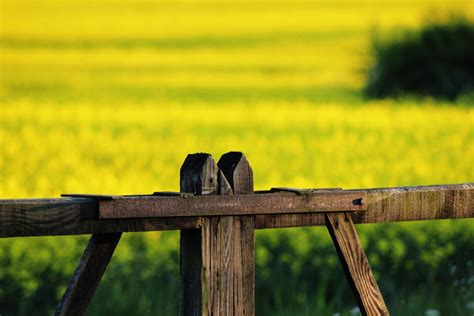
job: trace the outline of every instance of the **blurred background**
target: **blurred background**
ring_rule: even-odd
[[[473,1],[212,1],[24,1],[0,0],[0,198],[58,197],[62,193],[130,194],[179,189],[179,167],[188,153],[207,151],[217,157],[230,150],[244,151],[253,168],[256,189],[275,187],[329,187],[358,188],[471,182],[474,178],[474,114],[472,44],[474,5]],[[460,220],[357,226],[364,247],[392,315],[472,315],[474,311],[474,220]],[[325,227],[258,231],[256,235],[256,315],[358,315],[357,308]],[[124,234],[89,310],[89,315],[177,315],[179,290],[179,232]],[[52,315],[89,237],[73,237],[13,238],[0,240],[0,315]],[[450,17],[462,13],[463,21],[451,27]],[[440,79],[423,71],[439,68]],[[449,54],[450,58],[433,58],[434,51]]]

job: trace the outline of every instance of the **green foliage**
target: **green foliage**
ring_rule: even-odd
[[[474,221],[470,220],[428,222],[358,226],[362,242],[373,268],[392,315],[422,315],[427,308],[439,310],[442,315],[468,315],[474,311],[468,304],[474,300],[473,281],[474,263],[470,254],[474,253]],[[356,306],[328,233],[324,227],[258,231],[256,246],[256,315],[331,315],[338,312],[342,315],[352,315],[350,311]],[[91,305],[89,315],[145,315],[149,314],[176,315],[178,310],[179,286],[179,234],[175,232],[160,233],[132,233],[124,235],[111,262]],[[61,296],[87,241],[85,237],[50,237],[42,238],[0,239],[0,311],[1,315],[51,315]]]
[[[374,225],[363,225],[358,227],[362,242],[383,294],[392,315],[423,315],[426,309],[431,308],[440,311],[442,315],[466,315],[472,312],[467,305],[474,300],[473,281],[474,263],[467,254],[474,253],[474,220],[463,221],[437,221],[435,225],[421,222],[413,223]],[[274,231],[262,231],[257,234],[257,315],[270,315],[278,311],[280,315],[331,315],[337,312],[348,315],[356,305],[327,232],[322,228],[305,228]]]
[[[95,295],[89,311],[91,315],[143,315],[148,314],[173,315],[177,313],[179,282],[179,246],[177,234],[143,233],[134,233],[123,236]],[[87,243],[87,236],[79,237],[56,237],[4,239],[0,241],[0,315],[51,315],[61,298],[79,260],[82,251]]]
[[[85,237],[76,237],[72,238],[66,237],[57,238],[52,237],[24,239],[18,238],[0,240],[0,315],[47,315],[52,313],[54,307],[64,290],[68,280],[71,276],[86,243]]]
[[[416,94],[430,96],[437,98],[455,100],[458,96],[474,91],[474,23],[465,18],[453,17],[446,21],[428,23],[418,31],[405,33],[401,36],[387,40],[381,40],[376,37],[373,41],[373,53],[375,61],[373,66],[369,69],[365,92],[370,98],[378,98],[408,94]]]

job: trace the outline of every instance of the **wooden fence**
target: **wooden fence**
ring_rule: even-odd
[[[210,154],[189,154],[180,171],[180,192],[158,192],[148,195],[113,196],[70,194],[57,199],[36,199],[0,200],[0,237],[92,234],[71,281],[56,311],[56,315],[84,315],[123,232],[174,230],[180,230],[180,262],[181,280],[180,315],[254,315],[254,229],[326,225],[336,248],[347,278],[362,313],[366,315],[389,315],[388,311],[359,240],[354,224],[439,219],[474,218],[474,183],[446,185],[355,190],[274,188],[268,191],[254,191],[252,170],[245,156],[238,152],[231,152],[222,156],[217,165]]]

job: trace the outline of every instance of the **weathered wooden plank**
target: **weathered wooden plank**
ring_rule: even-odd
[[[232,258],[232,269],[233,277],[232,282],[233,300],[233,310],[227,310],[227,315],[240,315],[249,316],[254,315],[255,260],[254,251],[254,216],[230,216],[228,217],[221,217],[221,222],[223,218],[231,218],[232,226],[226,228],[231,240],[233,249]],[[227,179],[229,184],[234,195],[253,193],[253,171],[248,161],[243,153],[239,152],[230,152],[222,156],[218,162],[218,166]],[[227,186],[220,183],[220,189]]]
[[[426,220],[474,218],[474,183],[463,184],[386,188],[359,190],[350,190],[358,192],[362,191],[366,192],[366,197],[365,201],[367,210],[363,212],[356,212],[353,217],[354,224]],[[324,225],[325,219],[323,214],[312,213],[312,214],[256,215],[255,227],[258,229]]]
[[[201,237],[202,259],[201,279],[203,292],[202,311],[204,315],[253,315],[254,258],[253,251],[253,218],[236,216],[217,216],[203,219],[202,233]],[[218,172],[219,186],[218,190],[221,195],[233,194],[235,188],[235,192],[253,192],[253,178],[250,166],[243,155],[239,153],[230,153],[222,156],[217,166],[221,168]],[[241,174],[244,172],[247,178]]]
[[[315,226],[319,226],[324,225],[325,221],[324,213],[309,213],[305,214],[277,214],[255,215],[255,229],[264,229],[285,228],[298,227]]]
[[[207,307],[208,313],[205,315],[231,315],[234,308],[234,277],[236,265],[235,266],[234,250],[235,246],[234,241],[235,234],[234,230],[235,216],[219,216],[217,217],[212,217],[209,226],[211,227],[210,234],[207,235],[207,239],[214,241],[210,243],[210,254],[208,259],[211,263],[210,269],[214,279],[207,281],[212,282],[212,288],[206,293],[208,297],[214,297],[213,302],[207,302]],[[219,195],[232,195],[233,191],[229,183],[221,170],[218,171],[219,183]]]
[[[253,171],[245,155],[241,152],[228,152],[219,159],[218,166],[224,175],[233,191],[233,195],[243,195],[254,194]]]
[[[362,211],[366,208],[363,202],[366,192],[336,191],[334,192],[310,193],[301,195],[287,192],[276,193],[236,195],[230,196],[207,196],[157,197],[153,196],[145,197],[127,197],[104,201],[100,201],[99,217],[105,219],[128,218],[193,216],[247,215],[286,213],[324,212],[345,210],[352,211]]]
[[[114,233],[110,234],[93,234],[82,256],[68,287],[65,292],[61,301],[57,307],[55,315],[85,315],[85,314],[95,292],[117,245],[121,237],[121,233]]]
[[[237,315],[248,315],[252,316],[255,315],[255,239],[254,235],[255,225],[255,221],[254,217],[245,216],[247,217],[240,216],[235,228],[236,234],[240,234],[240,237],[235,237],[239,242],[239,246],[236,247],[237,251],[236,259],[242,262],[241,267],[237,272],[242,273],[242,278],[237,277],[237,282],[242,281],[242,285],[238,284],[238,289],[242,289],[242,294],[238,293],[235,297],[236,300],[242,300],[235,303],[238,307],[242,306],[242,309],[239,308],[236,312]]]
[[[180,231],[180,288],[180,315],[201,315],[201,300],[202,294],[200,277],[202,264],[201,261],[201,229],[185,229]]]
[[[201,226],[201,217],[116,219],[98,220],[98,203],[92,199],[78,198],[62,198],[60,199],[34,199],[0,200],[0,237],[66,235],[142,231],[167,230],[197,228]],[[474,182],[464,184],[376,189],[358,190],[354,192],[366,192],[366,212],[357,212],[354,218],[354,223],[377,223],[401,221],[474,218]],[[255,229],[324,225],[324,214],[299,214],[255,215]]]
[[[382,315],[389,315],[388,311],[363,249],[349,213],[326,213],[326,225],[329,231],[336,249],[347,279],[351,287],[358,304],[360,310],[363,315],[377,316]]]
[[[11,200],[0,200],[0,237],[44,236],[61,235],[95,234],[106,233],[186,229],[201,227],[200,218],[195,217],[130,219],[108,220],[98,220],[98,203],[92,199],[78,198],[62,198],[60,199],[33,199]]]
[[[214,241],[210,238],[215,234],[213,230],[218,227],[215,225],[211,225],[212,218],[203,218],[201,221],[202,228],[187,230],[181,230],[180,241],[181,248],[180,253],[181,286],[180,299],[180,315],[209,315],[209,304],[213,304],[215,298],[208,295],[212,292],[213,282],[216,276],[212,275],[213,271],[212,261],[211,260],[213,247],[210,244]],[[196,195],[202,195],[217,194],[219,189],[218,178],[218,169],[211,155],[202,153],[188,155],[181,168],[180,175],[180,191],[186,193],[192,193]]]
[[[227,216],[215,216],[203,218],[199,237],[195,230],[181,232],[181,266],[182,276],[181,315],[253,315],[254,295],[254,259],[253,250],[254,246],[253,217]],[[232,153],[223,156],[219,162],[224,170],[218,170],[211,155],[190,156],[185,162],[182,169],[193,170],[182,174],[185,181],[181,181],[183,189],[193,190],[199,194],[203,193],[195,187],[201,183],[216,183],[217,187],[208,186],[207,194],[231,195],[234,191],[226,177],[229,177],[237,192],[253,192],[253,180],[250,166],[243,155]],[[208,177],[217,180],[207,181]],[[245,172],[247,179],[240,173]],[[196,182],[191,185],[188,181]]]

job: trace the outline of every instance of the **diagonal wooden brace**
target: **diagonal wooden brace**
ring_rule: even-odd
[[[335,246],[344,271],[358,304],[360,310],[363,315],[375,316],[378,315],[390,315],[373,274],[366,256],[362,247],[354,225],[350,213],[345,212],[343,213],[326,213],[325,218],[326,224]]]
[[[86,312],[101,279],[120,239],[122,233],[113,233],[109,234],[93,234],[83,254],[72,278],[55,312],[55,316],[70,315],[85,315]]]

